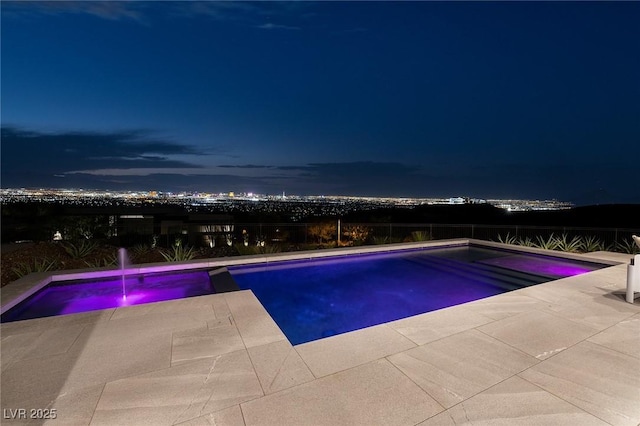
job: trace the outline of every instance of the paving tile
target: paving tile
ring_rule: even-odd
[[[75,424],[79,423],[88,424],[103,386],[101,383],[94,385],[80,384],[73,388],[67,385],[69,377],[75,367],[76,357],[67,353],[46,357],[29,358],[15,363],[2,373],[0,380],[2,384],[2,390],[0,404],[4,409],[12,409],[21,408],[30,409],[57,408],[59,419],[66,419],[64,424]],[[75,419],[80,419],[77,423]]]
[[[96,325],[96,329],[103,330],[110,330],[114,329],[123,330],[127,330],[131,333],[143,333],[147,330],[153,330],[154,333],[167,332],[172,332],[196,328],[206,324],[210,320],[215,320],[215,315],[210,303],[196,308],[184,306],[180,309],[176,308],[172,309],[152,310],[143,315],[128,316],[112,318],[109,322]],[[163,302],[170,306],[176,304],[173,302]]]
[[[63,356],[55,358],[66,375],[64,383],[64,391],[82,387],[102,383],[163,368],[169,367],[171,359],[171,332],[155,332],[152,328],[142,333],[138,327],[128,328],[123,325],[121,328],[110,327],[106,328],[89,327],[85,328],[69,350]],[[46,375],[47,364],[34,365],[29,369],[36,368]],[[18,367],[18,362],[11,368]],[[21,368],[27,368],[25,363]]]
[[[607,329],[588,339],[589,341],[606,347],[635,357],[640,359],[640,313]]]
[[[220,295],[205,295],[203,296],[189,297],[181,299],[170,300],[143,304],[117,308],[112,317],[113,320],[149,315],[161,316],[165,314],[177,313],[181,311],[188,310],[193,313],[203,314],[204,315],[208,314],[210,317],[214,317],[214,313],[212,304],[215,299],[220,297]]]
[[[228,408],[263,395],[259,382],[246,351],[242,350],[228,354],[220,355],[212,359],[206,359],[182,364],[166,369],[111,382],[106,385],[97,407],[92,424],[139,424],[169,425],[186,421]]]
[[[214,296],[219,296],[211,299],[211,304],[215,314],[215,317],[219,319],[231,317],[231,312],[228,306],[224,295],[220,294]]]
[[[581,342],[573,347],[521,373],[521,377],[591,414],[611,424],[636,426],[640,421],[640,371],[638,359],[590,342]]]
[[[506,380],[483,392],[421,423],[420,426],[450,426],[467,424],[480,425],[488,424],[509,426],[514,425],[555,425],[559,426],[572,425],[607,425],[607,423],[526,381],[516,376]]]
[[[479,327],[479,330],[497,339],[541,360],[545,359],[562,351],[575,344],[596,334],[598,330],[589,326],[567,320],[555,315],[548,314],[540,311],[533,311],[507,318]]]
[[[283,333],[251,291],[246,290],[223,294],[235,322],[239,330],[245,345],[248,348],[287,339]]]
[[[103,383],[85,388],[78,389],[73,391],[65,392],[58,396],[51,405],[51,408],[56,410],[56,420],[47,423],[55,424],[57,423],[71,426],[76,425],[81,426],[89,424],[95,410],[99,398],[102,393],[104,387]]]
[[[249,348],[248,352],[253,364],[265,394],[268,394],[285,389],[313,380],[314,376],[296,351],[288,341],[280,341],[260,346]]]
[[[545,303],[537,299],[520,294],[518,291],[515,291],[479,300],[466,304],[465,308],[472,312],[476,313],[495,320],[501,319],[521,313],[526,312],[545,306]]]
[[[493,318],[471,311],[463,305],[440,310],[395,321],[385,324],[400,333],[419,345],[423,344],[492,322]]]
[[[581,300],[581,303],[577,304],[554,305],[541,308],[540,310],[595,328],[599,330],[603,330],[623,320],[627,319],[639,311],[638,308],[628,303],[621,299],[614,299],[604,296],[598,296],[593,298]]]
[[[199,417],[190,420],[179,424],[181,426],[245,426],[242,412],[239,405],[236,405],[220,411],[215,412]]]
[[[619,300],[623,299],[615,294],[625,289],[626,277],[626,267],[612,267],[591,272],[587,274],[574,276],[518,290],[519,293],[557,306],[564,306],[579,305],[594,298],[604,296],[611,300]]]
[[[443,408],[403,374],[386,360],[380,360],[370,363],[248,402],[241,405],[245,421],[248,426],[255,425],[267,426],[306,425],[320,426],[325,425],[386,425],[413,425],[443,410]]]
[[[226,317],[218,318],[211,320],[207,321],[207,328],[211,329],[223,326],[226,326],[231,325],[235,326],[235,323],[232,316],[228,316]]]
[[[4,371],[15,361],[32,358],[47,357],[53,355],[64,353],[69,349],[76,340],[86,325],[71,325],[66,327],[56,327],[40,331],[10,335],[2,338],[1,353],[1,370]]]
[[[385,325],[379,325],[302,344],[294,347],[316,377],[321,377],[378,359],[414,347],[414,343],[400,334]]]
[[[16,361],[21,359],[23,354],[28,350],[32,343],[42,332],[40,331],[33,331],[29,332],[21,333],[6,336],[2,335],[0,342],[0,370],[4,371]]]
[[[449,408],[539,362],[538,360],[501,342],[475,330],[470,330],[388,357],[388,359],[444,407]]]
[[[47,410],[47,414],[53,417],[48,420],[40,418],[14,419],[8,418],[6,411],[3,411],[2,425],[13,425],[23,424],[27,425],[50,424],[61,424],[73,426],[88,425],[90,422],[100,395],[104,386],[102,385],[98,385],[63,393],[59,395],[41,395],[32,400],[21,401],[20,406],[3,405],[3,410],[16,410],[16,408],[25,408],[28,414],[31,409],[40,410]]]
[[[34,339],[25,352],[21,357],[23,359],[41,357],[45,357],[66,352],[76,340],[85,327],[85,325],[72,325],[64,327],[56,327],[43,331],[38,337]]]
[[[245,349],[243,342],[236,327],[227,323],[226,325],[221,325],[211,328],[206,327],[173,333],[171,360],[172,365],[182,362],[190,361],[205,358],[211,358],[223,354]]]
[[[29,332],[41,331],[59,327],[68,327],[76,325],[96,325],[102,323],[107,323],[110,319],[115,309],[107,309],[96,311],[51,317],[41,318],[4,323],[0,324],[0,333],[4,337],[11,335],[19,334]]]

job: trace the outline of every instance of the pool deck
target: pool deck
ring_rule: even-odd
[[[250,290],[71,315],[1,324],[1,424],[129,425],[431,425],[480,424],[636,425],[640,424],[640,298],[633,305],[624,301],[628,255],[600,252],[580,257],[625,262],[616,266],[296,346],[292,346]],[[56,420],[30,419],[31,409],[55,410]],[[23,408],[27,419],[18,418]]]

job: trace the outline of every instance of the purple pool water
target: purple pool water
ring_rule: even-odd
[[[213,275],[213,282],[206,270],[125,277],[126,298],[123,297],[121,278],[51,284],[2,315],[2,322],[76,313],[176,299],[216,293],[214,287],[251,289],[293,344],[297,344],[467,302],[524,287],[601,268],[606,265],[469,246],[407,250],[378,254],[345,256],[303,261],[281,262],[229,268],[231,276]]]
[[[467,246],[454,247],[298,262],[284,262],[279,264],[228,268],[240,289],[251,289],[288,338],[292,344],[298,344],[455,305],[560,278],[580,274],[604,267],[605,265]]]
[[[127,306],[177,299],[214,293],[207,270],[191,272],[164,274],[156,274],[144,276],[129,276],[125,278],[126,297],[123,297],[122,278],[113,278],[90,281],[69,282],[49,285],[28,299],[2,315],[2,322],[12,321],[92,311],[102,309]]]

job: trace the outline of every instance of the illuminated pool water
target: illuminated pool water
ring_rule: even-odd
[[[126,297],[124,297],[121,277],[87,281],[73,281],[56,284],[50,284],[26,300],[2,315],[2,322],[6,322],[20,320],[76,313],[162,301],[178,299],[215,293],[207,271],[190,271],[190,272],[128,276],[125,279]]]
[[[251,289],[288,338],[294,345],[459,304],[565,277],[584,273],[608,266],[558,258],[468,246],[454,247],[327,259],[289,262],[269,265],[230,267],[229,271],[241,289]]]
[[[129,276],[125,279],[126,299],[123,295],[121,278],[116,277],[98,280],[52,283],[3,314],[2,322],[76,313],[213,294],[218,290],[251,289],[292,343],[298,344],[455,305],[560,278],[588,272],[608,265],[464,245],[449,247],[435,247],[360,255],[347,255],[300,261],[283,261],[228,268],[229,273],[211,275],[205,270]]]

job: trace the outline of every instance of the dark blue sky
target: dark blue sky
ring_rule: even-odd
[[[71,187],[123,189],[400,196],[470,196],[488,198],[556,198],[579,202],[640,202],[640,2],[139,2],[2,2],[2,187]]]

